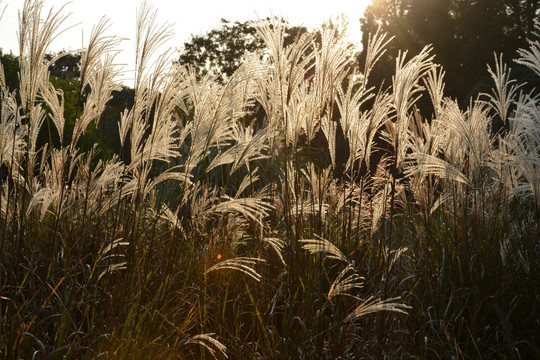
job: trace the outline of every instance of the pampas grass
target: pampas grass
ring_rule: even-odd
[[[256,272],[252,267],[259,262],[264,262],[264,259],[257,258],[241,257],[225,260],[214,265],[205,271],[205,275],[213,271],[228,269],[237,270],[253,278],[254,280],[259,281],[261,280],[261,275]]]
[[[493,89],[463,108],[444,94],[444,70],[437,64],[429,46],[416,55],[400,53],[390,89],[369,82],[369,76],[391,39],[379,32],[371,36],[362,73],[356,71],[350,45],[331,27],[300,35],[292,44],[284,46],[285,23],[279,19],[260,21],[257,32],[267,45],[265,51],[247,55],[243,65],[222,84],[209,74],[199,80],[188,64],[172,64],[172,52],[163,48],[171,36],[168,24],[159,25],[157,12],[145,3],[137,11],[134,105],[121,113],[117,129],[122,151],[106,159],[99,144],[82,147],[89,128],[100,126],[105,106],[119,86],[115,57],[120,39],[107,34],[109,23],[105,18],[96,25],[82,54],[79,99],[74,119],[65,119],[66,99],[50,80],[45,54],[65,22],[64,8],[43,15],[43,2],[26,0],[20,16],[20,88],[7,90],[4,71],[0,66],[0,257],[0,357],[10,359],[38,356],[73,358],[297,358],[468,357],[537,357],[538,251],[540,203],[540,131],[538,93],[525,93],[500,55],[486,71],[494,81]],[[516,61],[539,74],[538,41],[531,39]],[[431,101],[430,109],[419,109],[421,97]],[[503,122],[503,131],[493,131],[496,118]]]

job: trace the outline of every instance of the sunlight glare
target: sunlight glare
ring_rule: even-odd
[[[345,14],[348,19],[347,36],[348,40],[355,45],[356,49],[359,50],[361,49],[361,43],[362,39],[359,20],[364,14],[365,9],[372,3],[372,0],[357,0],[348,5],[348,12],[349,13]]]

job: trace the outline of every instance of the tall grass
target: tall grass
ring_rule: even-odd
[[[540,116],[538,95],[523,93],[500,56],[488,70],[494,81],[493,92],[476,98],[465,110],[444,95],[444,72],[435,62],[429,46],[417,55],[399,55],[392,83],[387,87],[369,82],[369,74],[391,39],[380,33],[372,35],[363,72],[357,74],[351,47],[330,28],[300,36],[295,43],[285,47],[283,21],[261,21],[257,31],[266,44],[265,51],[247,55],[242,65],[223,85],[210,75],[200,79],[190,67],[172,63],[172,51],[159,52],[171,35],[167,25],[158,25],[156,12],[144,3],[137,12],[135,94],[133,106],[122,113],[117,129],[123,150],[108,160],[97,145],[82,151],[81,138],[90,126],[100,127],[100,117],[118,84],[115,58],[120,39],[108,35],[105,18],[96,26],[82,55],[79,104],[74,119],[65,119],[63,94],[50,83],[45,53],[66,19],[63,8],[43,16],[43,2],[26,0],[20,16],[20,89],[8,89],[0,66],[1,132],[0,251],[0,358],[391,358],[406,357],[433,358],[528,358],[540,355],[538,282],[540,223]],[[531,39],[529,48],[520,50],[517,62],[540,74],[539,41]],[[431,101],[431,108],[418,108],[421,97]],[[504,123],[500,131],[493,130],[495,120]],[[49,142],[39,142],[45,131]]]

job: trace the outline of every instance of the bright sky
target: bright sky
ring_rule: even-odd
[[[147,0],[148,3],[158,10],[159,23],[170,22],[176,36],[167,45],[173,48],[180,48],[190,35],[204,33],[218,26],[221,18],[244,21],[275,15],[284,17],[293,25],[316,26],[337,15],[344,14],[349,18],[349,39],[359,45],[361,37],[359,19],[363,15],[365,8],[372,0],[335,0],[327,1],[305,0],[178,0]],[[128,39],[122,43],[122,52],[117,61],[125,65],[125,70],[132,70],[134,66],[134,43],[136,10],[143,1],[121,0],[71,0],[63,10],[71,14],[64,26],[78,25],[58,37],[49,50],[54,53],[63,50],[75,50],[81,47],[83,34],[86,42],[93,26],[105,15],[111,23],[108,34]],[[5,52],[11,51],[18,56],[16,33],[18,26],[18,12],[22,7],[24,0],[0,0],[0,10],[7,5],[5,12],[0,22],[0,47]],[[52,6],[58,10],[66,1],[62,0],[45,0],[46,11]]]

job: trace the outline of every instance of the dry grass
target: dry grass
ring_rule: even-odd
[[[369,88],[369,73],[391,39],[380,33],[372,36],[363,73],[355,73],[351,47],[331,29],[303,35],[291,46],[284,47],[284,24],[277,19],[261,23],[258,30],[267,47],[264,53],[247,55],[243,65],[222,85],[209,75],[198,81],[192,68],[171,64],[171,51],[159,52],[171,35],[167,25],[158,25],[156,12],[144,3],[137,13],[135,104],[123,112],[117,128],[123,151],[107,160],[98,145],[84,152],[80,141],[90,125],[98,125],[105,106],[118,86],[114,59],[119,39],[107,35],[108,23],[104,18],[95,28],[82,58],[79,107],[75,119],[65,119],[63,94],[50,83],[45,55],[52,40],[61,32],[65,9],[42,16],[42,1],[25,1],[20,20],[20,89],[7,89],[0,67],[0,160],[1,164],[0,221],[2,229],[0,248],[0,358],[7,358],[311,358],[475,358],[480,357],[529,358],[539,355],[538,262],[540,230],[540,105],[537,93],[524,94],[499,56],[488,70],[494,81],[494,91],[472,102],[465,110],[444,96],[444,75],[427,46],[419,55],[400,54],[389,89]],[[530,39],[530,48],[521,50],[517,62],[540,74],[538,40]],[[424,119],[416,107],[421,96],[432,100],[432,117]],[[497,117],[506,125],[497,134],[491,127]],[[49,142],[38,141],[43,128],[49,131]],[[322,157],[312,156],[309,151],[318,146]],[[255,117],[258,106],[265,116]]]

